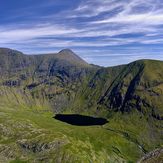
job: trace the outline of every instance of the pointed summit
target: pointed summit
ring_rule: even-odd
[[[64,49],[62,50],[58,53],[62,53],[63,55],[63,53],[70,54],[76,54],[70,49]]]
[[[85,66],[89,66],[89,64],[81,58],[70,49],[65,49],[61,50],[58,54],[58,58],[62,59],[74,64],[78,65],[82,66],[80,65]]]
[[[81,58],[70,49],[65,49],[61,50],[58,54],[59,54],[66,57],[73,57],[79,60],[83,60]],[[85,62],[84,59],[83,61]]]

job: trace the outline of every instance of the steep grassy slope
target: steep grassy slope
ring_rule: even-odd
[[[142,156],[156,148],[160,148],[163,144],[163,138],[162,134],[163,126],[162,120],[163,116],[163,62],[150,60],[141,60],[125,65],[106,68],[90,65],[85,62],[70,50],[66,49],[54,54],[33,55],[29,56],[14,50],[1,48],[0,51],[0,116],[0,162],[18,162],[22,161],[31,162],[124,162],[135,162]],[[87,127],[73,126],[60,122],[52,118],[54,114],[59,112],[70,113],[77,113],[96,116],[106,117],[109,122],[102,126]]]
[[[90,106],[95,108],[99,111],[103,108],[104,108],[111,112],[113,111],[116,112],[118,111],[123,112],[131,112],[137,110],[146,115],[146,114],[155,118],[159,120],[163,119],[163,78],[163,62],[159,61],[147,60],[140,60],[127,65],[119,66],[111,68],[103,68],[97,71],[93,78],[89,82],[87,87],[83,95],[83,99],[85,99],[85,103],[89,105],[85,107],[88,108],[90,104]]]
[[[156,118],[161,119],[163,119],[162,109],[163,105],[161,101],[163,98],[162,92],[163,90],[163,74],[161,73],[163,69],[163,62],[155,61],[146,60],[142,61],[138,61],[130,64],[122,71],[121,76],[119,76],[115,84],[113,82],[113,86],[110,90],[112,91],[105,92],[104,96],[100,99],[100,103],[103,103],[108,106],[106,107],[115,108],[122,111],[129,111],[133,109],[131,108],[135,108],[144,113],[149,113]]]

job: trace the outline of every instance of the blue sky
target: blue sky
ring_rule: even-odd
[[[163,60],[163,0],[19,0],[0,0],[0,47],[14,48],[28,54],[36,54],[48,52],[57,52],[65,48],[69,48],[76,52],[77,54],[88,62],[104,66],[110,66],[127,63],[139,59],[156,59]]]

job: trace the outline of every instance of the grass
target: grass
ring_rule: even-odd
[[[21,109],[17,108],[0,107],[0,113],[4,115],[0,117],[0,122],[2,130],[0,131],[1,133],[0,146],[4,145],[6,148],[9,147],[13,157],[7,156],[6,158],[12,162],[31,161],[37,160],[40,156],[44,156],[44,154],[47,154],[49,160],[56,160],[60,159],[66,162],[67,158],[74,162],[91,162],[89,161],[98,162],[105,162],[119,160],[134,161],[138,159],[141,154],[140,149],[132,142],[127,139],[121,135],[111,131],[105,129],[105,126],[88,126],[84,127],[78,126],[74,126],[55,120],[52,113],[47,113],[33,112],[30,110]],[[20,146],[18,142],[23,141],[28,145],[35,146],[35,148],[38,148],[44,144],[48,144],[56,142],[61,143],[57,147],[46,149],[40,152],[33,152],[31,147],[24,149]]]

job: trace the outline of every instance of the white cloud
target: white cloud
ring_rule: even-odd
[[[126,3],[127,5],[127,1],[123,1],[111,0],[107,1],[109,0],[86,0],[84,1],[73,11],[69,13],[67,17],[75,18],[76,17],[92,17],[100,15],[102,13],[106,12],[110,12],[117,8],[123,7]]]
[[[46,26],[42,26],[27,28],[21,28],[17,27],[17,29],[12,29],[16,27],[5,28],[7,27],[1,27],[0,30],[0,42],[4,42],[6,41],[10,42],[15,41],[23,41],[40,37],[57,36],[65,35],[74,33],[79,32],[83,31],[82,30],[78,30],[73,28],[66,29],[66,27],[61,27],[54,25],[44,25]]]
[[[125,23],[130,24],[136,24],[140,23],[141,25],[143,24],[147,26],[148,25],[159,25],[163,24],[163,13],[161,14],[150,13],[146,13],[144,14],[139,14],[131,15],[133,14],[127,15],[119,15],[113,18],[105,19],[106,20],[101,20],[93,22],[91,23],[95,24],[108,23],[116,23],[127,24]]]

